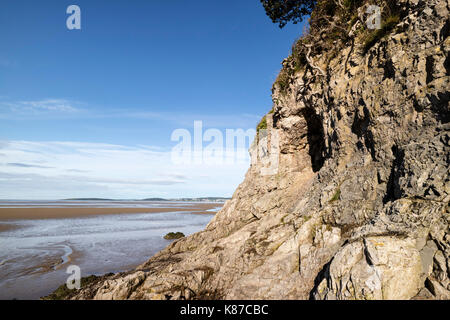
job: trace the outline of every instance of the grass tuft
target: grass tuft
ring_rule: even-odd
[[[169,240],[179,239],[185,237],[185,235],[181,232],[177,232],[175,233],[171,232],[167,234],[164,237],[164,239]]]
[[[382,24],[381,28],[373,31],[369,33],[364,43],[363,48],[363,53],[366,54],[378,41],[391,32],[393,28],[397,25],[400,19],[399,16],[395,15],[387,18]]]
[[[330,200],[330,202],[334,202],[338,200],[339,200],[341,193],[341,192],[340,188],[338,188],[333,196]]]
[[[64,285],[59,286],[54,292],[47,296],[40,298],[43,300],[65,300],[69,299],[77,293],[79,291],[76,289],[68,289],[67,284],[62,284]],[[106,277],[113,275],[114,274],[110,273],[102,277],[97,276],[93,275],[86,277],[84,277],[80,279],[80,283],[81,289],[85,288],[88,285],[101,280]]]
[[[263,117],[257,126],[256,130],[257,130],[258,133],[260,130],[264,130],[267,129],[267,123],[266,116],[263,116]]]

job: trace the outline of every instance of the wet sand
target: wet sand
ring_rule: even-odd
[[[21,226],[9,224],[1,224],[0,222],[0,232],[8,231],[16,229],[20,227]]]
[[[37,299],[50,293],[67,280],[68,276],[66,272],[69,265],[80,266],[81,276],[97,275],[127,271],[133,269],[144,262],[172,242],[164,239],[166,233],[178,231],[188,236],[202,230],[211,220],[223,203],[181,202],[158,203],[154,202],[125,202],[121,203],[89,202],[31,202],[10,201],[0,208],[0,299]]]
[[[215,214],[215,212],[207,211],[222,205],[217,203],[195,203],[186,208],[186,204],[182,207],[141,208],[113,208],[66,207],[58,207],[45,208],[39,207],[17,208],[0,208],[0,220],[49,219],[57,219],[82,217],[111,214],[153,213],[176,212],[186,212],[188,211],[194,214]],[[15,227],[14,225],[0,224],[0,232],[12,229]]]

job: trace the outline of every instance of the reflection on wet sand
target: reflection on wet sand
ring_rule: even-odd
[[[35,219],[48,219],[69,218],[91,216],[97,215],[114,214],[137,213],[150,213],[173,212],[187,212],[199,214],[206,214],[211,213],[211,209],[217,208],[217,204],[202,204],[192,205],[187,206],[161,207],[110,207],[106,208],[90,207],[39,207],[0,207],[0,220]]]
[[[12,224],[4,224],[0,223],[0,232],[2,232],[15,229],[19,228],[20,226]]]
[[[68,279],[67,266],[78,265],[81,269],[82,277],[93,274],[97,275],[128,270],[139,265],[170,243],[162,237],[169,232],[180,231],[187,235],[202,230],[214,215],[210,214],[191,214],[200,211],[212,213],[221,205],[214,203],[207,206],[190,205],[183,208],[177,203],[175,213],[172,207],[169,212],[156,212],[157,208],[149,213],[96,214],[96,209],[91,215],[73,216],[68,215],[64,218],[54,219],[40,219],[0,220],[1,231],[0,236],[0,299],[35,299],[48,294]]]

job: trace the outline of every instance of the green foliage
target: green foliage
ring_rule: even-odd
[[[323,0],[319,1],[311,16],[313,22],[324,17],[329,17],[333,16],[336,12],[337,8],[338,8],[336,2],[333,0]]]
[[[357,8],[365,1],[363,0],[344,0],[343,4],[348,10],[352,10]]]
[[[171,232],[167,234],[164,237],[164,239],[169,240],[179,239],[185,237],[185,236],[182,232],[178,232],[174,233],[175,232]]]
[[[307,63],[306,55],[303,44],[304,44],[304,40],[305,39],[301,38],[296,41],[292,47],[292,53],[291,58],[293,62],[294,67],[294,71],[297,72],[301,70]]]
[[[257,130],[258,133],[260,130],[264,130],[267,129],[267,123],[266,116],[263,116],[263,117],[257,126],[256,130]]]
[[[341,193],[341,192],[340,188],[338,188],[333,196],[330,200],[330,202],[334,202],[338,200],[339,200]]]
[[[395,16],[389,16],[382,24],[381,28],[373,31],[372,32],[368,34],[367,38],[365,40],[363,47],[363,53],[366,54],[378,41],[391,32],[391,31],[398,23],[400,19],[398,15],[393,15]]]
[[[281,93],[285,93],[289,86],[290,78],[289,71],[285,68],[283,68],[280,72],[275,82],[279,87]]]
[[[73,290],[68,289],[66,284],[64,284],[60,286],[51,294],[50,295],[43,298],[45,300],[63,300],[69,296],[74,290],[72,289]]]
[[[375,3],[383,7],[382,28],[374,31],[367,30],[363,21],[357,29],[350,32],[360,18],[357,13],[359,7],[373,0],[343,0],[339,2],[335,0],[319,0],[315,1],[289,0],[261,0],[268,14],[274,22],[279,22],[281,27],[288,22],[290,18],[297,17],[291,9],[309,3],[310,9],[309,30],[299,39],[295,42],[292,48],[292,54],[286,59],[273,87],[284,97],[288,92],[293,78],[300,73],[312,69],[309,61],[316,61],[315,57],[320,57],[322,63],[328,67],[331,62],[342,53],[342,48],[350,45],[361,47],[364,54],[378,41],[393,29],[402,16],[401,7],[396,0],[376,0]]]
[[[68,289],[67,284],[62,284],[64,285],[59,286],[54,292],[49,295],[42,298],[44,300],[64,300],[69,299],[74,295],[76,294],[78,290],[76,289]],[[102,279],[104,277],[94,276],[96,275],[92,275],[90,276],[81,278],[80,280],[80,284],[81,288],[82,289],[89,285]],[[112,273],[108,274],[104,276],[107,277],[113,275]]]
[[[356,23],[358,19],[358,15],[357,14],[353,14],[350,20],[349,26],[351,27]]]
[[[261,131],[259,130],[263,130],[267,129],[267,120],[266,116],[263,116],[263,117],[259,123],[258,124],[256,128],[257,132]],[[273,114],[275,111],[273,107],[272,108],[268,113],[269,114]]]
[[[267,14],[271,19],[273,23],[278,23],[279,27],[282,28],[289,22],[293,22],[295,24],[302,21],[304,16],[310,15],[314,8],[317,1],[315,0],[260,0]]]

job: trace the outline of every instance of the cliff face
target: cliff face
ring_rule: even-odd
[[[415,298],[450,299],[450,243],[448,202],[450,198],[449,167],[449,55],[449,0],[401,0],[402,15],[390,33],[378,40],[364,53],[362,41],[355,35],[352,41],[333,54],[309,54],[304,65],[293,70],[283,84],[276,83],[273,89],[274,111],[267,115],[268,139],[274,139],[274,131],[279,135],[278,170],[270,174],[261,174],[265,164],[255,161],[232,198],[202,232],[175,242],[135,270],[107,277],[78,292],[74,299],[210,299],[408,299]],[[365,7],[360,7],[357,13],[361,21]],[[291,61],[286,59],[283,70],[289,70]],[[352,29],[357,31],[359,20]]]

